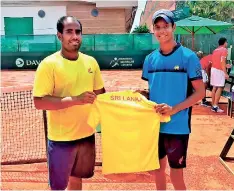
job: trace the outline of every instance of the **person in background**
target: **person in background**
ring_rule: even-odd
[[[202,68],[202,75],[203,81],[205,85],[205,89],[207,89],[209,87],[210,77],[210,73],[212,61],[212,54],[210,54],[206,56],[205,57],[202,51],[198,51],[197,54],[198,58],[200,59],[200,63]],[[206,100],[206,96],[202,99],[201,104],[201,105],[207,107],[211,107],[211,103],[210,102]]]
[[[218,105],[221,95],[225,85],[225,80],[229,78],[226,65],[227,65],[226,61],[228,53],[227,47],[228,43],[226,38],[222,37],[223,38],[220,38],[218,42],[219,46],[213,51],[212,56],[212,61],[211,74],[210,83],[212,87],[213,85],[212,94],[212,104],[211,111],[221,113],[225,111],[221,109],[220,108]]]

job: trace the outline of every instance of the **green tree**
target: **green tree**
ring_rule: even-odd
[[[185,5],[189,6],[191,14],[206,18],[214,19],[217,20],[230,22],[234,12],[234,2],[232,1],[190,1],[186,0]]]
[[[137,26],[136,26],[133,31],[133,33],[150,33],[150,30],[146,24],[143,25]]]

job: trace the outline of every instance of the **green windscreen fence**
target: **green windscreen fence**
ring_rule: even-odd
[[[98,62],[101,69],[133,69],[142,68],[145,56],[160,46],[152,33],[148,33],[146,34],[91,34],[82,36],[82,45],[80,51],[94,57]],[[62,47],[56,35],[7,35],[5,36],[1,36],[1,69],[36,69],[39,63],[47,56],[57,51]],[[206,54],[210,54],[218,45],[218,39],[221,37],[227,37],[229,46],[234,44],[234,30],[230,29],[214,35],[195,35],[195,51],[201,50]],[[186,47],[191,48],[192,39],[191,35],[175,35],[176,39],[182,43]],[[230,49],[229,60],[234,60],[234,48]]]
[[[130,51],[137,50],[135,51],[144,50],[152,50],[158,47],[158,43],[152,34],[98,34],[96,35],[83,35],[83,40],[82,44],[81,51],[127,51],[132,50]],[[24,35],[12,36],[6,35],[8,36],[1,36],[1,52],[45,52],[52,51],[50,52],[56,51],[60,49],[60,43],[56,36],[57,35]]]
[[[108,52],[116,51],[120,52],[133,51],[151,51],[159,47],[159,45],[155,38],[153,34],[147,34],[103,34],[83,35],[81,51],[85,52],[100,51],[110,51]],[[14,36],[9,35],[5,36],[1,36],[1,53],[22,52],[54,52],[60,49],[60,43],[56,35],[22,35]],[[210,54],[218,45],[218,39],[221,37],[226,37],[228,40],[228,44],[234,46],[234,29],[230,29],[214,35],[195,35],[195,50],[202,50],[206,54]],[[175,37],[186,47],[191,48],[192,46],[192,39],[191,35],[180,35],[180,38]],[[231,57],[232,61],[234,58],[234,48],[232,48]]]
[[[1,36],[1,52],[41,52],[54,51],[58,50],[57,45],[60,42],[57,42],[57,37],[54,35],[24,35],[12,36],[6,35],[8,36]]]
[[[101,69],[135,69],[142,68],[145,57],[151,52],[160,46],[153,35],[154,34],[147,34],[103,34],[87,35],[83,35],[82,40],[82,45],[80,51],[84,53],[94,57],[97,61]],[[24,35],[12,36],[6,35],[8,36],[1,36],[1,69],[36,69],[42,60],[47,56],[57,51],[61,48],[61,44],[56,35]]]
[[[200,50],[204,52],[205,54],[209,54],[213,52],[214,49],[218,47],[218,42],[219,38],[224,37],[227,39],[228,43],[228,47],[232,46],[229,57],[230,60],[234,60],[234,29],[230,29],[221,32],[217,34],[207,35],[195,35],[195,39],[194,43],[195,49],[196,51]],[[181,43],[185,46],[189,48],[193,47],[192,46],[192,36],[190,35],[181,35]]]

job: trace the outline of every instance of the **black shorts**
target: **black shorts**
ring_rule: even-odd
[[[161,159],[167,156],[170,168],[185,168],[186,166],[186,162],[187,150],[188,146],[189,134],[182,135],[168,134],[160,133],[159,136],[159,159]]]
[[[60,141],[54,141],[48,140],[48,157],[49,179],[49,183],[52,190],[62,190],[66,189],[69,180],[69,176],[73,176],[79,178],[88,178],[92,177],[94,173],[95,161],[95,135],[93,135],[88,137],[73,141],[66,141],[68,142]]]

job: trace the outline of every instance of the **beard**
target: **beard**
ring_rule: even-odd
[[[68,52],[72,53],[76,52],[76,54],[79,50],[81,46],[81,44],[76,45],[74,46],[75,45],[70,45],[63,48]]]

